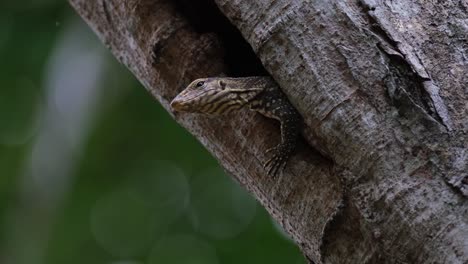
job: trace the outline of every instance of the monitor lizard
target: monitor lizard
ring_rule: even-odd
[[[265,76],[255,76],[238,78],[226,77],[217,77],[197,79],[190,83],[185,90],[184,90],[173,99],[170,105],[174,111],[206,114],[211,115],[219,115],[229,113],[243,107],[248,106],[250,110],[258,112],[266,117],[275,119],[279,121],[281,125],[281,142],[274,147],[267,150],[265,154],[272,153],[271,158],[266,161],[263,166],[269,175],[274,176],[280,171],[283,171],[289,158],[293,154],[296,147],[302,126],[302,119],[299,113],[292,105],[276,83],[271,77]]]

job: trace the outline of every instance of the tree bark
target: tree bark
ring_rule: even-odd
[[[319,263],[468,263],[468,105],[467,100],[468,74],[468,3],[464,0],[431,1],[421,0],[386,1],[382,0],[307,1],[275,0],[250,1],[215,0],[219,9],[237,28],[304,118],[304,145],[290,161],[284,173],[276,178],[268,177],[260,164],[266,159],[264,151],[279,141],[279,130],[274,122],[246,110],[225,117],[215,118],[186,114],[172,116],[197,137],[227,171],[255,196],[294,239],[309,260]],[[221,31],[212,33],[196,24],[212,18],[209,14],[197,14],[182,6],[193,5],[193,11],[208,12],[211,1],[129,0],[69,0],[119,60],[127,66],[159,102],[169,111],[169,101],[193,79],[230,73],[230,66],[225,60],[227,47],[231,44]],[[155,50],[154,64],[151,58],[153,46]]]

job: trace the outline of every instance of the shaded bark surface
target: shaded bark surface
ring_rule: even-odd
[[[308,258],[317,263],[468,263],[468,108],[467,104],[468,84],[468,5],[466,1],[383,1],[371,0],[315,1],[267,0],[258,1],[216,0],[217,6],[248,42],[269,73],[273,76],[305,119],[304,145],[290,161],[284,174],[276,178],[267,177],[261,165],[266,158],[262,152],[279,141],[279,129],[276,123],[246,110],[225,117],[215,118],[186,114],[174,116],[176,120],[194,134],[231,174],[261,202],[278,222],[288,231]],[[120,61],[125,64],[160,103],[167,109],[171,99],[194,78],[222,75],[253,75],[265,71],[234,30],[218,12],[212,1],[129,0],[69,0]],[[154,44],[156,57],[153,65],[151,57]]]

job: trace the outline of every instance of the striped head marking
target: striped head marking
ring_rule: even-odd
[[[171,107],[174,111],[183,112],[201,113],[213,115],[218,115],[230,112],[240,108],[259,93],[258,89],[236,89],[236,83],[235,78],[201,78],[203,79],[198,79],[189,84],[187,88],[174,98],[171,103]]]

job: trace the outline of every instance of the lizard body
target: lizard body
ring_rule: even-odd
[[[272,157],[263,165],[269,174],[274,176],[285,168],[287,161],[295,150],[302,125],[302,120],[300,115],[287,98],[272,78],[264,76],[256,76],[252,77],[233,78],[225,77],[203,78],[194,81],[171,102],[171,106],[174,111],[185,112],[199,113],[211,115],[218,115],[232,112],[243,107],[249,107],[250,110],[258,112],[264,116],[278,120],[281,124],[281,142],[276,146],[268,150],[267,153],[272,152]]]

